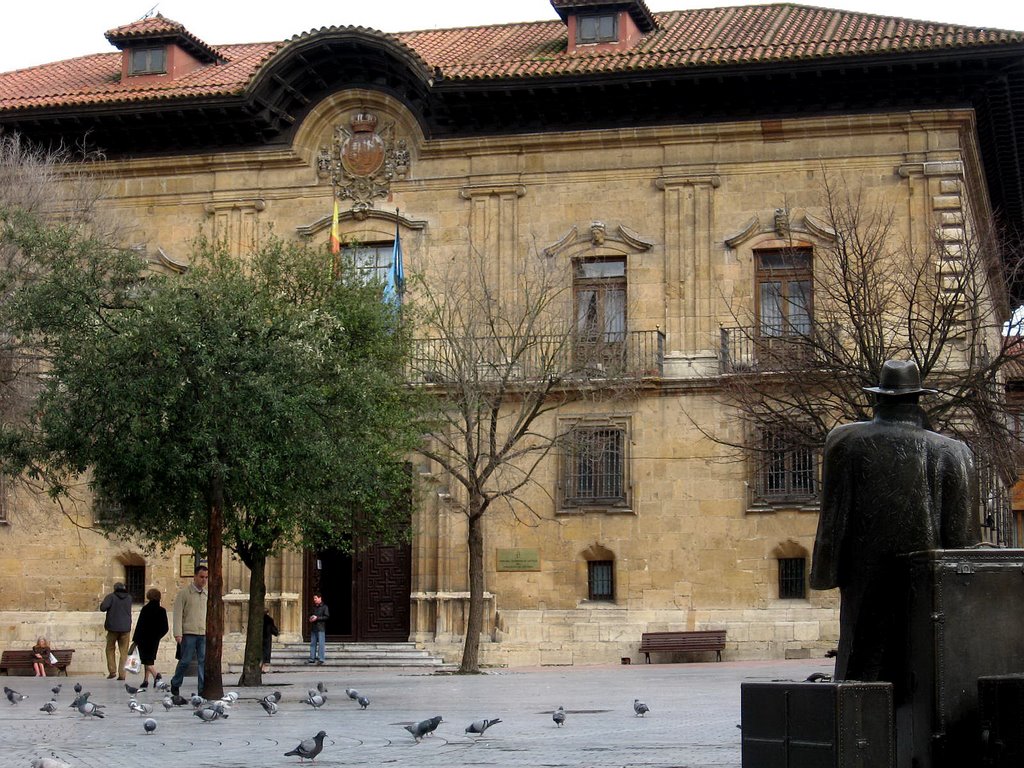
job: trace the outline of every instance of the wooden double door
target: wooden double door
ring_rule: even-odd
[[[411,548],[408,544],[390,545],[372,544],[356,548],[351,554],[334,548],[307,552],[304,603],[304,618],[312,612],[312,595],[319,591],[330,612],[326,632],[327,640],[335,642],[391,642],[408,640],[410,632]],[[303,636],[309,640],[309,627],[306,621]]]

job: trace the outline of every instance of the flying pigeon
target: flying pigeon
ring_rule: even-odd
[[[169,711],[175,706],[174,702],[170,696],[165,696],[161,701],[161,703],[165,709],[165,711]]]
[[[101,706],[85,700],[77,709],[83,716],[92,717],[104,718]]]
[[[351,688],[346,688],[345,692],[351,700],[357,700],[359,694],[358,690]]]
[[[321,694],[314,693],[301,701],[310,705],[315,709],[318,709],[325,704],[326,698]]]
[[[69,764],[54,757],[46,757],[42,758],[36,758],[32,760],[30,764],[31,768],[70,768]]]
[[[125,682],[125,689],[128,694],[133,697],[137,695],[140,689],[129,684]]]
[[[649,707],[643,702],[638,699],[634,699],[634,703],[633,706],[636,716],[643,716],[649,711]]]
[[[271,698],[265,697],[259,701],[262,708],[271,716],[277,713],[278,709],[277,703]]]
[[[144,722],[144,730],[147,735],[152,734],[156,730],[157,726],[157,721],[152,718],[147,718]]]
[[[322,682],[317,682],[317,691],[322,694],[327,693],[327,689],[326,685]]]
[[[200,709],[196,709],[193,714],[204,722],[211,722],[220,718],[228,718],[228,714],[224,713],[217,709],[212,707],[205,707]]]
[[[8,687],[4,686],[4,691],[9,702],[13,705],[15,705],[27,699],[29,695],[21,694]]]
[[[40,709],[48,714],[52,714],[57,710],[57,705],[55,700],[51,700],[43,705]]]
[[[560,705],[552,714],[552,718],[558,727],[560,727],[565,723],[566,717],[566,713],[563,706]]]
[[[475,721],[465,728],[465,733],[483,735],[488,728],[503,721],[497,718],[496,718],[494,719],[483,719]]]
[[[284,756],[291,756],[296,755],[300,757],[300,761],[304,759],[314,760],[317,755],[323,750],[323,741],[326,735],[325,731],[320,730],[313,738],[304,740],[294,749],[288,752],[284,753]]]
[[[425,735],[431,735],[435,731],[438,726],[443,720],[442,716],[438,715],[431,718],[423,722],[427,724],[427,729]]]
[[[58,684],[52,688],[51,687],[51,691],[55,699],[59,694],[60,692],[62,687],[62,683]]]
[[[357,698],[357,702],[360,704],[361,708],[365,710],[369,705],[371,703],[369,698],[361,693]]]
[[[424,736],[430,733],[435,728],[431,727],[433,720],[425,720],[414,724],[405,726],[405,729],[412,734],[416,742],[420,742]]]

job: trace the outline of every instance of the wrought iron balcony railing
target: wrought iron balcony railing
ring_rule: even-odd
[[[414,340],[409,379],[413,383],[442,384],[473,380],[483,382],[492,381],[526,382],[554,378],[571,380],[632,379],[659,377],[663,375],[664,353],[664,334],[659,330],[609,334],[594,338],[567,338],[563,335],[534,336],[526,339],[506,337],[478,337],[451,341],[439,337]]]
[[[797,333],[769,336],[759,335],[757,327],[740,328],[720,328],[719,368],[721,373],[767,372],[791,370],[795,367],[812,366],[821,358],[821,349],[815,342],[820,340],[813,332],[807,334]]]

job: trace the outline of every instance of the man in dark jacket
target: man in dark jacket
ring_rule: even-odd
[[[132,623],[132,599],[123,583],[117,582],[114,586],[114,591],[104,598],[98,609],[106,613],[104,625],[106,632],[106,660],[108,671],[107,680],[117,677],[120,681],[125,679],[125,665],[127,661],[129,640]],[[115,644],[119,650],[120,664],[116,663],[115,654]]]
[[[898,564],[900,555],[923,550],[966,547],[980,541],[972,455],[964,443],[928,430],[918,400],[921,394],[935,392],[922,387],[918,366],[914,362],[890,360],[884,363],[878,387],[864,388],[877,396],[873,421],[837,426],[827,436],[823,459],[822,500],[810,584],[815,589],[841,588],[840,635],[834,677],[839,680],[886,681],[896,684],[898,697],[905,682],[905,604],[907,593]]]

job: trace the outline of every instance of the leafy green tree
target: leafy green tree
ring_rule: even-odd
[[[404,380],[407,341],[396,310],[381,300],[381,286],[363,281],[352,268],[333,278],[330,259],[317,249],[272,238],[244,261],[233,258],[217,243],[201,238],[193,245],[190,268],[182,275],[153,274],[137,256],[93,241],[64,240],[60,227],[25,226],[20,248],[46,264],[45,277],[22,290],[12,307],[23,337],[47,351],[49,373],[36,410],[40,455],[53,475],[70,479],[90,471],[93,491],[118,503],[124,512],[111,524],[114,534],[138,534],[164,546],[184,539],[207,556],[210,570],[206,696],[220,696],[223,623],[221,547],[234,551],[251,571],[245,663],[240,684],[259,684],[266,557],[293,543],[338,545],[363,534],[403,536],[409,480],[401,458],[417,439],[414,402]]]

